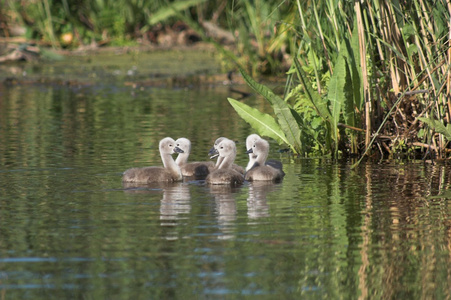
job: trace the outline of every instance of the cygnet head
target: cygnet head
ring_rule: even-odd
[[[246,139],[246,150],[247,150],[251,149],[255,142],[261,138],[259,135],[255,134],[250,134]],[[246,171],[250,170],[254,165],[255,164],[255,160],[257,156],[256,154],[248,152],[246,152],[249,156],[249,161],[247,166],[246,167]]]
[[[232,155],[236,156],[236,146],[234,141],[224,138],[217,146],[217,151],[220,157],[229,157]]]
[[[172,138],[168,137],[162,139],[159,144],[159,150],[161,154],[166,154],[183,153],[183,150],[176,147],[176,143]]]
[[[264,161],[268,155],[269,149],[269,144],[266,140],[259,138],[261,139],[256,140],[246,153],[251,154],[251,153],[256,157],[260,158],[259,161]]]
[[[191,143],[189,139],[183,137],[178,139],[175,142],[176,148],[183,151],[182,153],[186,153],[189,154],[191,150]]]
[[[216,139],[213,146],[209,151],[208,155],[210,156],[210,159],[212,159],[216,158],[219,154],[217,150],[218,145],[224,140],[228,139],[224,137],[220,137]]]
[[[253,134],[249,135],[246,139],[246,150],[250,149],[257,140],[261,139],[262,138],[258,135],[256,134]]]

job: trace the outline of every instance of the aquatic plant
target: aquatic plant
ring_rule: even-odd
[[[447,18],[451,13],[451,5],[443,0],[434,2],[418,0],[407,3],[378,1],[362,4],[358,2],[344,2],[332,0],[319,3],[297,3],[299,18],[290,28],[299,39],[297,51],[287,78],[284,100],[298,126],[300,135],[288,141],[276,139],[289,145],[294,153],[306,155],[329,153],[335,157],[347,154],[365,154],[378,152],[382,156],[392,156],[396,154],[397,145],[402,144],[419,153],[422,148],[432,148],[444,156],[447,142],[447,133],[439,128],[446,128],[451,115],[449,100],[451,82],[450,69],[451,52],[449,44]],[[270,101],[279,124],[279,128],[287,137],[294,133],[291,127],[283,127],[277,112],[280,108]],[[425,134],[426,124],[435,131],[437,135]],[[243,111],[244,104],[231,101],[235,107]],[[256,90],[262,95],[269,94],[260,87]],[[261,133],[259,128],[254,121],[253,127]],[[250,78],[243,75],[248,83]],[[310,142],[306,146],[302,141]],[[249,119],[250,113],[244,118]]]

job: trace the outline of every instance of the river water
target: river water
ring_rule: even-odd
[[[242,298],[289,299],[451,299],[451,247],[450,168],[448,164],[417,161],[381,161],[361,164],[356,170],[349,168],[354,161],[333,161],[326,159],[299,159],[278,151],[282,148],[272,141],[270,157],[283,161],[286,175],[281,184],[247,183],[237,188],[209,187],[202,181],[189,181],[168,185],[123,186],[120,174],[129,167],[159,165],[158,142],[163,137],[188,137],[193,143],[192,160],[206,160],[208,151],[217,137],[225,136],[237,141],[238,153],[236,164],[247,165],[244,140],[253,130],[240,119],[226,101],[227,97],[236,97],[226,86],[170,87],[133,84],[154,73],[134,56],[129,62],[97,65],[99,58],[84,58],[80,67],[66,62],[5,68],[0,86],[0,299],[219,299]],[[189,72],[200,72],[215,60],[203,57],[206,62],[188,66]],[[264,109],[268,108],[264,100],[251,96],[245,103]],[[66,83],[55,84],[55,77]],[[178,64],[186,60],[179,54]],[[158,65],[146,57],[146,63]]]

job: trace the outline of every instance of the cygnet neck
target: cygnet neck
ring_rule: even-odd
[[[269,154],[267,150],[265,149],[261,149],[257,155],[255,159],[255,163],[256,162],[260,165],[265,165],[265,163]]]
[[[236,154],[234,153],[224,157],[218,157],[218,160],[217,165],[219,162],[217,169],[227,169],[231,168],[233,163],[236,156]]]
[[[255,134],[250,134],[246,139],[246,150],[247,150],[251,149],[255,142],[261,138],[259,135]],[[250,170],[254,165],[256,161],[255,158],[256,158],[256,154],[252,153],[249,153],[249,161],[247,166],[246,167],[246,171]]]
[[[170,170],[171,173],[176,174],[178,178],[182,178],[182,175],[181,170],[174,160],[171,154],[172,153],[165,153],[161,152],[161,157],[164,167],[165,168],[169,170]]]
[[[217,163],[217,169],[231,169],[235,159],[236,155],[236,147],[234,142],[230,140],[225,140],[218,145],[218,151],[219,155]]]
[[[176,145],[177,148],[182,150],[184,152],[182,153],[179,152],[179,153],[175,161],[177,165],[181,166],[182,165],[187,164],[191,149],[191,142],[189,139],[185,138],[181,137],[183,138],[180,138],[175,141]]]
[[[188,161],[189,155],[190,154],[185,152],[183,153],[179,153],[175,161],[176,164],[180,166],[186,164]]]

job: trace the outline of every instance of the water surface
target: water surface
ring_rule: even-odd
[[[284,161],[286,176],[281,184],[247,183],[237,188],[207,186],[203,181],[188,181],[167,185],[147,185],[129,186],[121,184],[121,172],[132,166],[159,165],[158,141],[165,136],[191,138],[193,145],[192,160],[206,160],[208,151],[217,137],[226,136],[237,141],[238,152],[237,163],[244,166],[247,162],[244,141],[252,129],[236,115],[225,99],[232,96],[227,87],[175,89],[151,87],[137,88],[103,80],[101,84],[79,85],[30,84],[0,85],[0,294],[3,299],[177,299],[181,298],[346,299],[450,299],[451,222],[449,201],[450,167],[443,163],[432,164],[419,161],[385,161],[363,164],[355,170],[349,169],[352,162],[294,158],[278,152],[280,147],[272,141],[270,157]],[[266,104],[259,98],[248,98],[245,102],[265,109]]]

